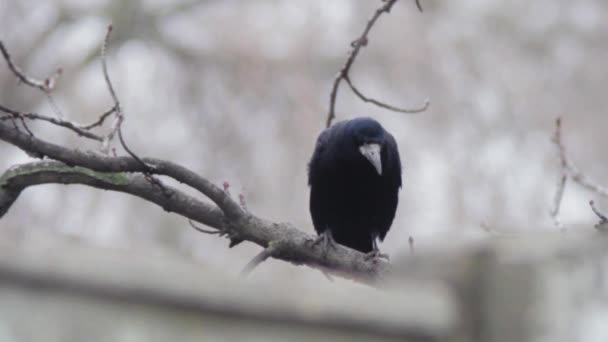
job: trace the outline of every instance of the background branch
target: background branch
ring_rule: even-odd
[[[376,10],[374,14],[368,21],[361,35],[356,40],[351,43],[352,48],[349,53],[345,63],[340,70],[334,80],[330,95],[330,102],[329,109],[326,121],[326,127],[329,127],[335,118],[335,106],[338,89],[342,81],[345,80],[351,89],[362,101],[371,103],[386,109],[402,113],[417,113],[425,110],[429,107],[430,100],[426,99],[423,105],[413,109],[399,108],[368,97],[366,96],[354,86],[350,79],[349,72],[362,47],[368,46],[368,35],[372,28],[383,13],[389,13],[393,6],[398,0],[386,0],[382,6]],[[419,1],[416,0],[416,5],[421,12],[422,10]]]
[[[49,80],[54,78],[50,78],[46,80],[39,80],[28,76],[14,63],[10,54],[6,48],[2,41],[0,41],[0,50],[9,68],[18,79],[22,82],[27,85],[38,89],[46,93],[52,89],[52,85],[56,83]],[[56,77],[61,74],[61,69],[57,69],[59,70],[55,73]]]
[[[27,85],[40,90],[44,93],[48,101],[58,118],[62,120],[63,115],[51,93],[55,86],[58,78],[60,77],[63,72],[62,68],[57,68],[53,74],[44,80],[40,80],[27,76],[13,61],[8,51],[1,40],[0,42],[0,51],[6,61],[9,68],[20,81]]]
[[[557,118],[555,124],[555,131],[552,140],[556,147],[559,156],[560,166],[560,173],[557,184],[552,208],[550,214],[555,223],[558,228],[564,228],[559,219],[559,213],[566,184],[568,179],[597,195],[608,199],[608,189],[591,180],[576,167],[569,159],[562,139],[562,125],[561,118]],[[595,213],[598,213],[593,206],[591,201],[591,206]]]

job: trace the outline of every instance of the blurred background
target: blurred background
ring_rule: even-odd
[[[76,0],[20,1],[0,0],[0,35],[18,65],[31,77],[46,78],[60,66],[64,71],[53,95],[65,118],[82,123],[92,122],[112,104],[101,73],[100,48],[108,23],[114,26],[108,49],[108,68],[127,116],[123,131],[130,146],[138,155],[167,159],[188,167],[218,184],[228,180],[232,195],[244,194],[249,210],[270,220],[290,222],[312,234],[313,230],[308,210],[307,163],[326,118],[331,84],[354,40],[380,2],[347,0],[321,1],[180,1],[152,0],[144,1]],[[399,1],[391,13],[380,19],[352,70],[352,79],[365,94],[400,107],[417,107],[428,97],[432,103],[425,113],[408,115],[391,112],[359,101],[344,84],[340,91],[336,107],[338,120],[361,116],[375,117],[397,138],[405,170],[397,217],[381,249],[394,256],[408,253],[408,237],[413,236],[419,248],[456,239],[473,239],[487,234],[486,229],[508,232],[557,230],[549,216],[559,171],[556,150],[550,140],[556,117],[563,116],[564,140],[572,161],[591,178],[608,185],[608,168],[604,147],[607,143],[608,36],[608,3],[600,0],[554,0],[493,2],[467,0],[435,2],[423,0],[424,14],[417,11],[413,1]],[[28,189],[0,222],[2,233],[20,236],[42,232],[67,236],[79,241],[133,251],[151,250],[179,254],[226,275],[234,276],[260,249],[247,242],[229,251],[226,240],[194,232],[184,219],[130,196],[76,186],[46,185]],[[20,84],[2,61],[0,68],[0,103],[17,110],[55,115],[44,94]],[[560,218],[568,229],[597,220],[586,203],[595,196],[575,185],[567,185]],[[253,278],[323,280],[319,272],[271,260],[254,271]],[[69,132],[41,123],[31,124],[37,135],[57,143],[89,150],[100,147]],[[30,160],[21,150],[0,142],[0,170]],[[608,203],[597,198],[600,208],[608,208]]]

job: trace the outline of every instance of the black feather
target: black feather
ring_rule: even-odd
[[[314,226],[319,235],[329,229],[336,242],[363,252],[372,252],[374,238],[384,239],[393,221],[398,203],[398,192],[401,185],[401,166],[397,144],[393,136],[376,121],[370,118],[359,118],[340,122],[322,132],[318,137],[315,149],[308,168],[308,182],[311,189],[310,196],[310,210]],[[365,143],[378,143],[381,147],[382,175],[378,174],[372,163],[363,156],[358,147]]]

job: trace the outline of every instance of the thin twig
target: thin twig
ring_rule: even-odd
[[[107,117],[108,117],[116,111],[116,107],[114,104],[114,106],[100,116],[97,121],[93,122],[92,124],[79,126],[81,127],[80,128],[87,130],[103,125],[103,124]]]
[[[221,236],[224,232],[221,230],[209,230],[196,226],[192,220],[190,219],[188,220],[191,227],[201,233],[212,235],[219,235]]]
[[[352,66],[362,47],[365,47],[368,43],[368,35],[372,28],[383,13],[389,13],[392,7],[398,0],[385,0],[383,5],[375,11],[374,15],[369,19],[361,35],[356,40],[351,43],[352,48],[348,55],[345,63],[340,70],[334,80],[330,96],[330,104],[325,127],[329,127],[335,118],[335,107],[338,89],[342,81],[345,80],[356,95],[365,102],[372,103],[383,108],[403,113],[415,113],[423,111],[427,108],[429,104],[428,98],[423,105],[413,109],[404,109],[389,105],[365,96],[352,84],[349,77],[349,73]],[[419,1],[416,0],[416,4],[419,10],[422,11]]]
[[[106,34],[105,34],[101,49],[101,57],[102,71],[106,85],[114,103],[114,109],[115,119],[111,130],[102,141],[102,150],[107,151],[109,150],[109,145],[115,136],[120,130],[121,125],[124,119],[120,103],[115,91],[109,75],[106,59],[107,59],[107,47],[113,27],[110,23],[107,28]],[[127,147],[125,150],[129,153],[130,151]],[[122,144],[124,148],[126,145]]]
[[[108,26],[101,50],[101,56],[102,70],[106,85],[114,103],[114,113],[116,114],[116,118],[113,129],[108,135],[108,140],[111,140],[116,133],[117,133],[121,144],[125,151],[133,158],[140,163],[146,168],[152,168],[143,162],[127,145],[122,135],[121,127],[124,120],[124,115],[121,108],[120,102],[117,96],[110,78],[109,76],[106,59],[106,54],[108,42],[113,27],[110,23]]]
[[[278,247],[277,243],[272,242],[251,260],[244,268],[241,273],[241,275],[246,276],[254,269],[260,264],[266,260],[270,257],[277,251]]]
[[[590,191],[604,198],[608,198],[608,188],[605,187],[598,184],[589,178],[581,172],[572,164],[568,161],[568,174],[571,180]]]
[[[430,99],[425,99],[424,103],[418,108],[401,108],[393,106],[372,98],[366,96],[359,90],[354,85],[350,79],[349,74],[343,77],[351,89],[362,101],[376,105],[376,106],[400,113],[417,113],[425,111],[429,107],[430,103]]]
[[[101,50],[101,55],[102,69],[106,84],[113,100],[114,101],[117,112],[121,112],[120,107],[120,103],[117,96],[109,76],[108,71],[106,60],[106,55],[109,38],[113,28],[114,27],[110,24],[107,28],[106,34],[104,38]]]
[[[106,59],[107,55],[107,47],[110,35],[114,26],[108,25],[107,31],[101,49],[101,56],[102,70],[108,90],[113,100],[114,104],[113,109],[109,112],[114,112],[116,116],[112,130],[102,141],[102,145],[108,146],[115,134],[117,134],[121,145],[126,152],[144,168],[144,174],[146,179],[161,190],[166,197],[172,197],[173,192],[163,185],[163,183],[158,178],[153,175],[154,166],[147,164],[128,147],[122,133],[122,124],[124,120],[124,114],[121,108],[120,102],[112,84],[108,71]],[[103,115],[100,121],[103,122]]]
[[[554,196],[553,205],[551,210],[550,215],[556,227],[562,229],[564,228],[559,218],[559,214],[562,200],[567,180],[567,162],[565,154],[565,149],[562,142],[561,135],[561,118],[557,118],[556,123],[556,129],[552,138],[552,140],[556,146],[558,150],[560,161],[560,174],[558,178],[555,195]]]
[[[11,56],[1,40],[0,42],[0,50],[3,56],[7,63],[9,68],[21,82],[32,87],[37,88],[46,93],[48,89],[47,85],[44,81],[38,80],[34,78],[28,77],[12,60]]]
[[[602,186],[590,179],[577,168],[569,159],[566,154],[564,145],[562,141],[561,126],[561,118],[556,118],[556,131],[553,140],[559,150],[560,164],[566,175],[573,181],[581,186],[598,195],[603,197],[608,198],[608,188]]]
[[[22,124],[22,125],[27,132],[30,136],[34,136],[33,132],[30,130],[27,124],[22,116],[19,117],[19,118]]]
[[[56,118],[51,117],[35,113],[25,113],[10,109],[6,107],[0,106],[0,111],[8,113],[15,117],[19,117],[21,121],[22,119],[34,120],[42,120],[71,130],[81,136],[98,141],[103,141],[102,137],[98,135],[87,131],[101,124],[107,116],[114,112],[115,107],[103,114],[99,120],[93,124],[84,126],[65,120],[63,115],[59,107],[51,93],[55,86],[58,78],[62,75],[63,69],[59,68],[49,77],[42,81],[28,76],[14,63],[10,54],[2,42],[0,40],[0,50],[9,68],[21,82],[38,89],[44,92],[52,108],[56,115]]]
[[[14,116],[8,116],[8,118],[10,118],[14,129],[17,131],[19,131],[19,126],[18,128],[16,120]],[[2,119],[6,118],[7,117],[3,117]]]
[[[116,119],[112,130],[108,135],[108,140],[111,141],[115,133],[117,133],[121,144],[124,150],[133,158],[147,168],[151,170],[152,166],[146,164],[128,147],[122,134],[122,124],[124,120],[124,115],[121,108],[120,102],[117,96],[110,78],[109,76],[106,59],[107,53],[107,46],[113,27],[110,23],[108,26],[101,50],[101,56],[102,70],[108,90],[114,102],[113,111],[116,115]]]
[[[84,128],[72,122],[43,115],[35,113],[23,113],[0,105],[0,111],[10,114],[15,117],[23,119],[34,120],[39,120],[48,122],[53,124],[59,126],[69,129],[73,131],[79,135],[90,139],[98,141],[102,141],[102,137],[98,135],[88,131]]]
[[[552,208],[550,212],[551,217],[558,228],[564,228],[559,219],[559,213],[566,184],[568,179],[581,186],[600,196],[608,198],[608,189],[595,183],[577,169],[568,158],[562,138],[562,123],[561,118],[557,117],[555,124],[555,131],[552,140],[557,147],[560,163],[560,174],[558,180]]]
[[[594,226],[598,231],[604,232],[608,231],[608,217],[600,212],[595,206],[595,204],[593,200],[592,199],[589,203],[589,204],[593,212],[599,217],[600,220],[601,221]]]
[[[592,199],[589,203],[592,210],[600,219],[600,223],[608,223],[608,217],[600,212],[595,206],[595,204],[593,200]]]
[[[559,214],[562,200],[567,180],[567,175],[562,171],[558,180],[555,193],[553,202],[553,206],[550,212],[550,215],[555,224],[558,228],[562,229],[564,228],[559,218]]]
[[[64,116],[52,95],[51,92],[54,89],[58,79],[63,72],[63,68],[57,68],[53,74],[44,80],[39,80],[35,78],[27,76],[13,61],[11,56],[1,40],[0,43],[0,50],[10,69],[17,78],[22,82],[27,85],[38,89],[45,93],[47,99],[58,119],[63,119]]]
[[[608,232],[608,217],[600,212],[595,206],[594,202],[593,201],[589,201],[589,205],[591,206],[591,210],[600,218],[600,222],[599,222],[594,226],[598,231],[603,232]]]
[[[45,92],[46,97],[57,118],[62,120],[65,117],[55,99],[52,95],[50,91],[46,91],[48,92]]]
[[[123,137],[121,128],[118,129],[118,134],[119,140],[123,148],[130,156],[142,165],[146,169],[150,171],[153,169],[153,166],[147,164],[139,157],[133,152],[130,150],[125,142]]]

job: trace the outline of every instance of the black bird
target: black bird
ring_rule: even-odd
[[[356,118],[356,119],[339,122],[323,131],[317,139],[316,146],[308,166],[308,181],[310,188],[310,211],[315,229],[320,236],[315,242],[324,241],[326,248],[335,242],[374,256],[381,256],[375,239],[384,239],[393,221],[398,203],[398,192],[402,184],[400,158],[395,138],[376,121],[370,118]]]

